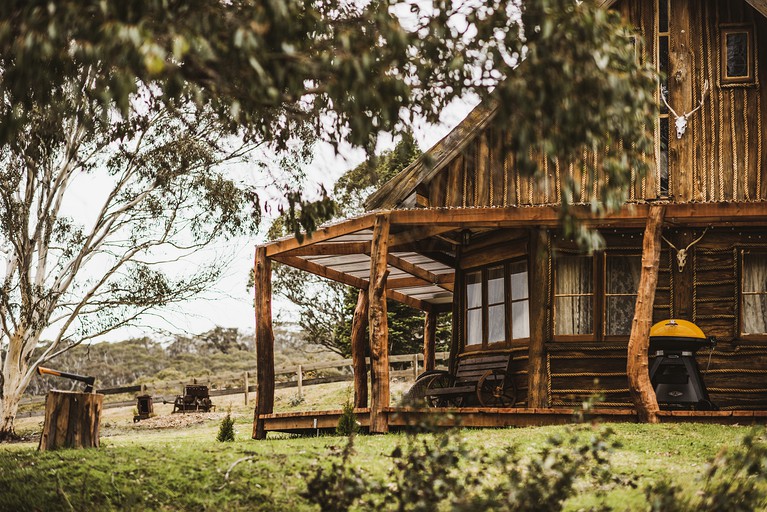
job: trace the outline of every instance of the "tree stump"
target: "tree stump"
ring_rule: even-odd
[[[54,390],[49,392],[46,399],[45,420],[39,446],[39,451],[53,450],[61,448],[86,448],[99,446],[99,427],[104,395],[98,394]]]

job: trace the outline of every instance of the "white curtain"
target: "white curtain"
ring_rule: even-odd
[[[555,334],[566,335],[591,334],[593,329],[592,258],[581,256],[562,256],[557,259],[555,298]]]
[[[745,253],[743,259],[743,264],[742,317],[743,321],[742,330],[744,334],[767,334],[767,254],[753,254]]]
[[[629,255],[608,255],[606,265],[607,296],[606,305],[606,319],[605,334],[610,335],[629,335],[635,307],[636,297],[641,271],[641,257]]]

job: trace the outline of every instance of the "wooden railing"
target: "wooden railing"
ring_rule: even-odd
[[[353,374],[349,372],[336,375],[314,376],[310,374],[324,370],[352,368],[352,358],[333,361],[275,367],[275,389],[297,388],[298,397],[303,399],[303,387],[326,383],[349,381],[353,380]],[[249,383],[252,372],[231,372],[225,374],[211,375],[193,380],[199,383],[208,385],[210,397],[240,394],[244,395],[244,403],[248,405],[248,393],[256,391],[256,386]],[[152,394],[156,391],[176,388],[182,394],[184,385],[191,383],[174,380],[146,384],[111,388],[97,388],[97,392],[106,395],[131,393]],[[390,365],[405,365],[404,369],[390,370],[390,378],[415,379],[423,370],[423,354],[408,354],[389,356]],[[45,396],[35,396],[22,399],[21,406],[45,404]],[[136,404],[136,399],[125,401],[104,402],[104,408],[126,407]],[[41,415],[43,410],[35,410],[19,413],[18,417],[27,417]],[[437,362],[446,361],[449,357],[449,352],[438,352],[434,355]],[[222,382],[242,382],[241,385],[233,387],[223,385]],[[370,368],[370,358],[365,361]],[[156,396],[155,400],[164,397]]]

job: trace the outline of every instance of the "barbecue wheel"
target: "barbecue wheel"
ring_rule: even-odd
[[[508,378],[504,371],[496,369],[497,370],[490,370],[483,375],[478,382],[477,387],[477,396],[480,403],[483,407],[513,407],[516,402],[516,387],[512,378]]]

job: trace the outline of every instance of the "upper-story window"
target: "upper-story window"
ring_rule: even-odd
[[[753,45],[754,35],[753,26],[749,24],[728,24],[720,26],[721,40],[721,73],[720,82],[722,86],[751,85],[755,83],[755,67]]]
[[[528,338],[530,333],[529,316],[529,296],[527,262],[522,260],[498,264],[467,272],[465,277],[466,309],[466,347],[480,347],[509,340]]]
[[[657,43],[656,47],[657,55],[657,68],[660,75],[659,94],[669,98],[669,83],[668,79],[669,71],[669,0],[657,0]],[[663,101],[659,101],[660,111],[658,122],[658,153],[657,194],[661,197],[667,197],[669,193],[669,167],[668,163],[669,147],[669,112]]]
[[[746,335],[767,335],[767,253],[744,251],[742,263],[741,304],[741,334]]]

